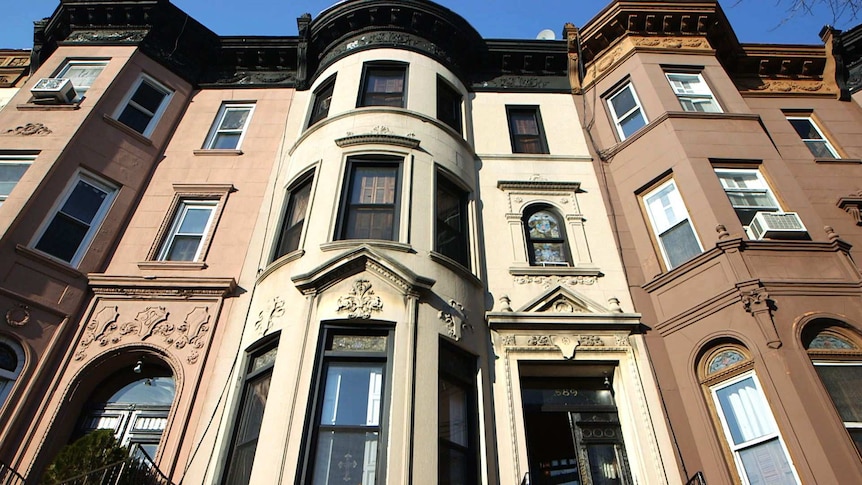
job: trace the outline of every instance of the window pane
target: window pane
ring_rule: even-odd
[[[392,208],[357,208],[352,210],[348,217],[347,224],[346,238],[351,239],[373,239],[390,240],[394,239],[393,230],[394,213]]]
[[[352,203],[371,204],[390,204],[394,203],[397,172],[397,167],[369,167],[357,166],[354,171],[354,184],[352,188]]]
[[[818,158],[835,158],[835,156],[829,148],[828,146],[828,142],[824,141],[815,140],[811,141],[806,139],[805,143],[813,155]]]
[[[107,196],[106,192],[81,180],[77,184],[61,209],[62,212],[86,224],[90,224],[102,205]]]
[[[739,452],[743,465],[745,473],[751,485],[794,485],[798,483],[795,478],[792,469],[785,453],[778,439],[776,438],[745,449]]]
[[[144,133],[146,130],[153,115],[146,113],[131,105],[127,105],[118,118],[119,121],[127,126],[140,133]]]
[[[716,395],[723,415],[734,444],[739,445],[772,433],[776,431],[768,405],[763,395],[757,387],[753,378],[749,377],[743,380],[717,390]]]
[[[171,247],[165,257],[165,261],[194,261],[201,241],[201,236],[197,235],[175,235],[171,243]]]
[[[788,120],[802,139],[821,139],[820,135],[809,119],[790,119]]]
[[[246,383],[239,415],[235,429],[234,446],[229,459],[229,466],[225,481],[226,485],[248,485],[250,477],[260,431],[271,382],[271,373],[267,373]],[[254,362],[261,358],[265,361],[274,360],[276,349],[274,348],[265,354],[256,358]]]
[[[618,119],[633,109],[637,106],[633,93],[630,87],[626,87],[617,94],[611,98],[611,103]]]
[[[226,108],[219,130],[241,130],[244,126],[247,119],[251,111],[249,108]]]
[[[241,133],[220,133],[215,135],[212,144],[211,149],[236,149],[239,144],[239,141],[241,137]]]
[[[12,372],[17,371],[18,361],[17,356],[13,349],[6,344],[0,343],[0,369],[6,370]]]
[[[158,109],[165,96],[165,93],[146,82],[142,82],[131,99],[134,102],[143,108],[154,114]]]
[[[9,194],[26,171],[30,165],[29,163],[0,163],[0,200],[3,200]]]
[[[623,483],[615,447],[613,444],[592,444],[587,446],[587,450],[590,470],[593,485],[615,485]]]
[[[468,405],[468,395],[466,389],[456,383],[440,378],[438,387],[439,409],[439,438],[465,447],[469,446],[468,437],[469,424],[467,415]]]
[[[510,120],[512,133],[518,135],[539,135],[539,128],[535,113],[533,110],[510,110]]]
[[[438,485],[464,485],[476,482],[470,480],[471,474],[469,467],[470,462],[465,452],[459,449],[454,449],[448,446],[441,445],[439,450],[438,459]]]
[[[89,227],[78,221],[69,218],[58,212],[47,228],[35,247],[37,249],[67,262],[71,262],[87,233]]]
[[[189,207],[185,212],[182,222],[178,230],[179,233],[190,234],[203,234],[209,221],[213,209],[209,207]]]
[[[378,364],[359,364],[355,365],[333,364],[327,368],[323,407],[320,419],[320,425],[343,425],[378,426],[381,403],[381,394],[383,378],[383,366]]]
[[[546,239],[548,238],[557,239],[561,238],[561,235],[558,222],[555,216],[545,211],[539,211],[529,217],[528,222],[530,233],[530,237],[533,239]]]
[[[373,485],[376,480],[376,474],[378,438],[378,432],[334,431],[320,431],[315,457],[313,484],[320,485],[350,484],[355,485]]]
[[[661,240],[669,261],[670,266],[673,268],[697,255],[701,253],[699,245],[690,223],[686,220],[660,235]]]
[[[646,124],[646,121],[642,114],[639,108],[619,122],[624,135],[626,138],[628,137]]]
[[[388,338],[384,335],[334,335],[330,344],[327,350],[332,350],[346,352],[386,352]]]
[[[533,248],[534,262],[538,264],[547,263],[567,263],[567,260],[563,243],[533,243]]]
[[[843,421],[848,422],[862,422],[862,365],[848,365],[816,363],[815,367]]]

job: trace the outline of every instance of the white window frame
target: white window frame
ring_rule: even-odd
[[[741,452],[773,440],[777,439],[783,451],[797,484],[801,483],[792,460],[774,417],[772,410],[754,371],[749,371],[709,387],[711,397],[721,424],[725,440],[732,453],[741,482],[745,485],[751,484],[742,461]],[[718,391],[748,379],[752,380],[764,407],[768,414],[763,415],[772,427],[772,431],[738,444],[735,443],[727,420],[726,410],[722,406],[718,396]]]
[[[621,141],[627,138],[622,127],[622,121],[639,111],[645,123],[631,134],[633,134],[648,124],[649,122],[642,105],[631,82],[627,82],[605,99],[618,135]],[[612,103],[613,99],[620,95],[627,90],[631,92],[635,105],[631,110],[621,114],[617,113]]]
[[[241,146],[248,128],[251,122],[255,107],[255,103],[222,103],[219,111],[213,123],[204,145],[204,149],[210,150],[217,149],[214,145],[220,134],[240,134],[235,147],[226,149],[239,150]],[[242,126],[237,129],[228,129],[221,126],[228,112],[233,111],[240,111],[240,110],[249,112]]]
[[[196,262],[200,259],[202,250],[212,227],[218,208],[218,200],[183,199],[180,202],[174,214],[172,223],[170,229],[165,237],[157,259],[158,261],[185,262]],[[180,235],[200,236],[193,260],[170,260],[166,259],[169,254],[176,236]],[[210,212],[207,221],[203,230],[200,234],[196,233],[182,234],[178,232],[189,210],[193,208],[205,208],[209,208]]]
[[[720,105],[707,84],[701,73],[671,72],[666,72],[665,74],[668,81],[679,101],[683,111],[694,112],[722,113],[722,109]],[[686,100],[693,106],[700,105],[709,105],[715,108],[712,110],[705,110],[689,109],[683,101]],[[673,80],[672,77],[682,77],[690,80],[685,82]]]
[[[0,409],[2,409],[4,404],[21,373],[25,363],[25,355],[20,345],[16,342],[10,339],[0,336],[0,343],[9,347],[16,354],[17,362],[16,369],[11,371],[4,369],[0,369]]]
[[[119,120],[123,112],[130,106],[143,113],[150,116],[150,120],[141,135],[148,137],[152,134],[160,118],[166,109],[173,95],[174,91],[160,83],[153,78],[145,74],[141,74],[118,107],[114,114],[113,118],[126,126],[123,122]],[[154,113],[131,100],[143,83],[145,83],[156,90],[162,92],[163,96],[159,106]],[[129,126],[129,130],[138,131]]]
[[[50,258],[75,267],[80,263],[89,248],[90,244],[97,233],[112,204],[118,190],[116,186],[100,179],[94,175],[82,171],[78,171],[59,197],[43,222],[29,246],[34,250]],[[49,253],[40,250],[35,248],[45,234],[51,223],[65,204],[80,181],[84,182],[106,193],[105,199],[89,224],[88,229],[70,261],[66,261]]]
[[[672,265],[661,236],[671,229],[680,225],[685,221],[690,225],[696,241],[701,253],[703,248],[689,213],[680,193],[679,189],[673,178],[659,185],[643,195],[642,200],[644,207],[649,219],[651,228],[656,241],[660,249],[663,260],[668,269],[672,269],[679,265]],[[685,216],[667,227],[660,228],[656,222],[656,217],[650,209],[649,199],[669,186],[673,186],[674,189],[672,193],[677,194],[669,200],[674,211],[680,210]]]
[[[36,155],[14,155],[0,154],[0,165],[27,166],[28,168],[22,174],[22,178],[26,171],[36,158]],[[14,182],[14,184],[7,194],[0,192],[0,206],[2,206],[4,202],[20,180],[20,178]],[[0,180],[0,182],[4,182],[8,183],[12,180]]]
[[[836,159],[840,159],[841,156],[820,128],[812,116],[800,115],[785,115],[788,121],[795,120],[806,120],[815,130],[820,137],[820,139],[808,138],[799,137],[812,154],[816,156],[811,149],[808,142],[813,142],[822,143],[833,156]],[[798,135],[799,135],[794,126],[793,131]]]
[[[771,188],[763,176],[759,169],[745,169],[715,168],[714,170],[722,187],[726,194],[737,193],[764,193],[771,201],[773,205],[767,206],[734,205],[732,200],[729,199],[734,210],[741,209],[757,209],[757,211],[782,213],[783,211]],[[728,179],[722,178],[721,174],[755,174],[758,187],[748,187],[730,186]],[[747,229],[747,225],[743,226]]]
[[[67,60],[65,63],[54,77],[59,78],[66,78],[68,71],[74,67],[79,66],[84,67],[99,68],[99,72],[92,78],[93,83],[108,64],[108,60]],[[85,85],[73,82],[76,94],[75,101],[80,101],[91,87],[92,83]]]

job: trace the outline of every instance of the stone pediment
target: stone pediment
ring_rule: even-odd
[[[378,276],[383,281],[404,295],[422,293],[430,289],[435,282],[433,279],[418,275],[400,263],[386,256],[366,245],[361,245],[326,262],[306,273],[293,276],[292,279],[298,289],[305,294],[317,294],[351,277],[367,271]]]
[[[561,286],[557,286],[543,293],[529,302],[516,312],[521,313],[597,313],[601,314],[610,313],[617,310],[609,309],[602,305],[582,295],[577,292]]]

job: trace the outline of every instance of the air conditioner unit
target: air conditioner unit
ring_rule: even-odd
[[[807,231],[797,213],[789,212],[757,212],[748,227],[749,232],[752,238],[758,240],[770,238],[773,239],[797,239],[806,238],[808,235]]]
[[[70,79],[64,78],[43,78],[38,80],[30,91],[34,98],[38,101],[53,101],[59,103],[70,103],[76,98],[76,93],[73,85]]]

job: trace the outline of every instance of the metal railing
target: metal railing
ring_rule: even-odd
[[[690,478],[686,483],[686,485],[708,485],[703,474],[700,470],[695,475]]]
[[[159,470],[148,455],[138,444],[133,444],[129,457],[122,460],[71,478],[65,479],[55,485],[173,485],[171,481]],[[1,485],[7,484],[0,482]]]
[[[25,485],[25,479],[19,474],[14,470],[10,468],[4,463],[0,462],[0,485]]]

